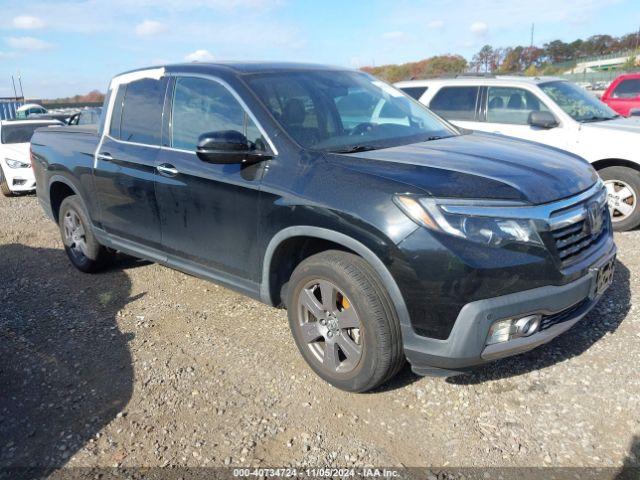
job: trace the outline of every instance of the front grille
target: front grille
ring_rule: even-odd
[[[606,197],[601,193],[594,197],[556,213],[556,220],[554,224],[552,219],[551,232],[557,256],[562,266],[566,267],[578,261],[588,255],[591,249],[595,247],[607,233],[609,228],[609,215],[606,202]]]
[[[590,299],[584,299],[584,300],[560,312],[554,314],[548,315],[543,316],[541,322],[539,330],[540,331],[550,328],[551,326],[559,324],[572,318],[574,314],[580,310]]]

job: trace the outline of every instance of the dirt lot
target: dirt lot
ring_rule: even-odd
[[[56,226],[45,218],[33,195],[0,200],[0,466],[167,466],[282,465],[491,466],[637,466],[640,461],[640,303],[640,231],[617,235],[620,256],[614,285],[594,312],[564,336],[533,352],[486,366],[472,375],[450,379],[415,377],[407,368],[397,380],[374,393],[357,395],[340,392],[321,382],[304,363],[290,338],[285,311],[273,309],[210,283],[156,265],[124,258],[104,274],[88,275],[75,271],[66,260]]]

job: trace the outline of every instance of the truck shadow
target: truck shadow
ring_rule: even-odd
[[[539,370],[582,354],[601,338],[607,334],[615,331],[627,315],[631,307],[630,273],[627,267],[618,260],[612,285],[598,304],[590,313],[571,329],[549,343],[526,353],[493,362],[473,370],[467,374],[448,378],[447,383],[462,385],[478,384],[487,381],[507,378],[524,374],[535,370]]]
[[[128,344],[131,337],[119,331],[116,321],[117,314],[130,300],[130,281],[122,270],[112,269],[100,275],[85,275],[73,269],[61,250],[31,247],[18,244],[0,245],[0,271],[2,275],[0,287],[0,376],[0,478],[7,473],[13,478],[23,478],[33,475],[44,476],[67,463],[69,458],[86,445],[91,452],[91,439],[120,413],[131,398],[133,385],[133,366]]]
[[[634,435],[630,445],[629,452],[623,463],[623,466],[613,480],[637,480],[640,476],[640,435]]]

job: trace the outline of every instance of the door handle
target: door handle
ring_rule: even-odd
[[[173,165],[167,164],[161,164],[156,167],[157,171],[161,174],[165,176],[172,177],[176,176],[179,172]]]
[[[109,153],[105,152],[103,153],[98,153],[96,156],[98,160],[108,161],[113,161],[113,158]]]

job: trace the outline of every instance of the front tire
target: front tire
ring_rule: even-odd
[[[287,304],[290,327],[297,346],[309,366],[323,379],[339,389],[355,392],[362,392],[375,388],[395,375],[404,364],[405,359],[402,344],[399,322],[388,294],[372,267],[360,257],[346,252],[331,250],[314,255],[301,262],[292,274],[288,287]]]
[[[603,168],[599,173],[605,184],[607,190],[609,209],[611,216],[614,230],[619,231],[627,231],[636,228],[640,223],[640,172],[630,168],[618,166]]]
[[[13,193],[10,189],[6,178],[3,172],[2,167],[0,167],[0,191],[4,196],[9,197],[13,195]]]
[[[96,272],[105,266],[108,262],[110,255],[106,248],[98,243],[93,233],[87,212],[79,196],[73,195],[64,198],[59,211],[59,226],[66,253],[74,266],[81,271],[87,273]]]

